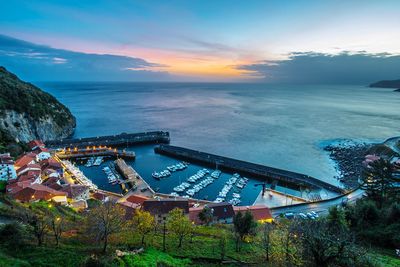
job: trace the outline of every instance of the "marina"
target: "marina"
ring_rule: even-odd
[[[230,172],[239,172],[243,174],[250,175],[255,178],[261,179],[269,183],[279,182],[284,184],[287,186],[292,186],[298,188],[318,189],[317,188],[328,190],[340,194],[345,193],[345,190],[341,188],[310,176],[285,170],[274,168],[268,166],[252,163],[230,158],[207,153],[176,146],[166,145],[160,145],[155,148],[155,152],[161,154],[193,162],[207,166],[221,169]]]
[[[235,205],[253,205],[261,195],[262,189],[259,185],[261,179],[250,176],[242,176],[238,173],[236,174],[213,168],[206,168],[196,163],[180,161],[174,158],[155,153],[154,152],[155,145],[140,145],[125,148],[127,152],[134,152],[136,156],[134,160],[125,159],[126,164],[134,169],[140,176],[142,180],[136,179],[135,182],[142,181],[148,185],[139,186],[135,191],[130,190],[129,192],[154,197],[154,195],[159,195],[164,197],[197,199],[201,201],[221,202],[224,201],[230,202]],[[109,183],[108,176],[102,169],[106,166],[114,165],[114,161],[110,158],[105,158],[101,166],[86,167],[84,161],[76,161],[82,172],[94,182],[101,189],[117,193],[127,192],[129,189],[125,187],[125,183]],[[301,198],[308,199],[309,191],[302,191],[271,183],[265,183],[267,188],[275,187],[275,191]],[[282,203],[282,195],[276,193],[270,198],[266,198],[265,202],[275,205]],[[160,170],[168,170],[170,175],[163,178],[156,178],[152,175]],[[331,196],[323,190],[310,191],[324,198]],[[182,164],[186,165],[182,170],[169,171],[166,167],[179,166]],[[289,198],[288,203],[292,202]]]

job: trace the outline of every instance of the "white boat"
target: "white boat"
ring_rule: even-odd
[[[94,160],[93,165],[93,166],[97,166],[101,165],[103,161],[103,157],[99,156],[101,157],[98,157]]]
[[[216,170],[211,173],[211,177],[215,179],[218,179],[221,173],[221,171],[217,170]]]

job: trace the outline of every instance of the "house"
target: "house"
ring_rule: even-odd
[[[85,200],[89,199],[89,188],[88,186],[80,185],[73,185],[69,184],[67,185],[66,185],[59,190],[62,192],[66,192],[67,194],[68,199],[71,199],[72,201]]]
[[[53,201],[63,204],[67,204],[67,192],[61,192],[40,184],[32,184],[27,186],[21,185],[20,188],[14,188],[14,191],[8,193],[16,200],[22,202],[28,202],[40,200]]]
[[[79,201],[75,201],[69,204],[69,206],[75,209],[76,210],[83,210],[88,208],[88,205],[86,200],[77,200]]]
[[[273,219],[270,209],[266,206],[262,205],[257,205],[253,206],[237,206],[233,207],[235,213],[236,215],[239,211],[243,213],[247,212],[248,211],[252,214],[254,219],[259,222],[262,223],[266,223],[266,222],[270,223],[274,220]]]
[[[34,171],[29,171],[19,176],[18,177],[18,182],[30,181],[31,183],[32,184],[37,183],[35,184],[40,184],[42,182],[40,174],[40,172]]]
[[[14,167],[14,162],[12,158],[9,153],[5,153],[7,154],[0,154],[0,181],[6,181],[14,179],[18,178]]]
[[[370,155],[366,155],[365,158],[365,159],[362,163],[364,167],[369,167],[370,164],[380,159],[380,157],[374,154],[372,155],[368,154]]]
[[[41,168],[39,164],[29,164],[25,165],[21,167],[17,170],[17,175],[20,176],[25,173],[29,172],[30,171],[39,171],[39,173],[41,172]]]
[[[45,144],[40,140],[33,140],[29,142],[28,145],[28,146],[32,151],[38,148],[44,148],[45,146]]]
[[[14,165],[16,170],[17,170],[22,167],[26,165],[33,164],[37,163],[36,162],[36,154],[32,153],[28,153],[19,157],[16,161]]]
[[[12,196],[12,195],[16,193],[20,190],[32,184],[31,181],[28,180],[20,182],[18,181],[17,181],[7,184],[6,189],[6,193]]]
[[[212,223],[232,223],[235,213],[231,204],[224,202],[220,203],[211,203],[206,205],[205,207],[209,208],[211,210],[212,216]],[[201,224],[202,222],[198,216],[200,213],[204,208],[191,208],[189,211],[189,219],[196,224]]]
[[[48,168],[47,168],[42,171],[42,175],[44,179],[49,178],[59,178],[60,176],[60,175],[56,170]]]
[[[119,202],[116,204],[120,205],[121,208],[125,210],[125,219],[128,220],[132,219],[135,213],[136,209],[138,209],[142,206],[140,204],[127,201],[121,201],[123,202]]]
[[[50,177],[41,184],[49,187],[55,190],[61,190],[63,187],[61,183],[61,180],[57,177]]]
[[[125,199],[123,198],[120,199],[123,200],[118,202],[118,203],[125,211],[125,218],[127,219],[131,219],[133,216],[135,212],[135,210],[141,208],[144,202],[145,201],[149,199],[149,198],[138,195],[131,195]]]
[[[33,151],[36,155],[37,161],[41,161],[47,159],[48,159],[52,156],[51,155],[48,149],[44,147],[39,147],[33,150]]]
[[[62,164],[53,158],[49,158],[40,162],[40,163],[42,170],[49,169],[51,169],[56,171],[61,175],[59,176],[63,176],[63,174],[64,170]]]
[[[109,197],[104,193],[100,192],[96,192],[92,194],[92,198],[93,198],[100,201],[105,202],[109,201]]]
[[[166,221],[168,213],[174,209],[177,208],[182,209],[185,214],[189,214],[189,204],[188,200],[180,200],[164,199],[156,200],[150,199],[152,200],[147,200],[143,202],[143,210],[150,212],[155,218],[157,223],[162,223]]]
[[[148,200],[149,198],[137,195],[131,195],[125,200],[128,202],[137,204],[142,205],[143,205],[144,201]]]

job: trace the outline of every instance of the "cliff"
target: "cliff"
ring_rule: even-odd
[[[370,84],[369,87],[387,88],[394,88],[398,90],[394,90],[396,91],[400,91],[398,89],[400,89],[400,79],[398,80],[387,80],[379,81],[375,83]]]
[[[0,146],[6,146],[12,143],[26,142],[33,139],[37,139],[46,140],[69,137],[73,134],[76,124],[76,120],[67,107],[60,103],[57,99],[33,85],[20,80],[17,76],[7,71],[4,67],[0,67]]]

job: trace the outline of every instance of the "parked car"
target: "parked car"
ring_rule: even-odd
[[[307,213],[307,217],[313,220],[316,218],[309,212]]]
[[[289,219],[295,218],[294,217],[294,213],[292,212],[288,212],[284,214],[285,217]]]
[[[300,213],[298,214],[301,219],[307,219],[307,217],[304,213]]]
[[[147,186],[146,188],[143,188],[139,191],[144,192],[148,190]]]

